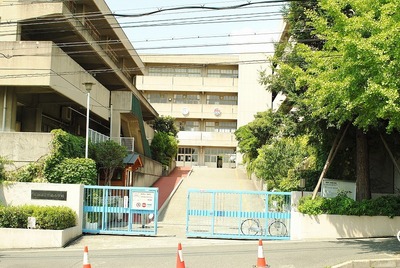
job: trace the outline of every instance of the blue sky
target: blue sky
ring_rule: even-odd
[[[281,11],[282,7],[276,4],[255,4],[242,8],[215,11],[194,8],[160,12],[156,14],[125,18],[117,17],[120,24],[139,54],[208,54],[243,53],[256,52],[273,53],[273,47],[272,42],[277,41],[283,26]],[[114,14],[135,15],[172,8],[193,6],[198,7],[203,5],[207,7],[229,7],[249,3],[249,1],[220,1],[204,0],[207,2],[200,2],[200,0],[178,0],[172,1],[148,0],[144,1],[122,0],[105,0],[109,7]],[[258,1],[251,1],[252,4]]]

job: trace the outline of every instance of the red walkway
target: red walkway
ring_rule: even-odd
[[[175,188],[183,178],[187,176],[191,169],[191,167],[176,167],[169,175],[164,177],[160,177],[152,186],[153,187],[158,187],[159,191],[159,196],[158,209],[160,209],[164,203],[168,198]]]

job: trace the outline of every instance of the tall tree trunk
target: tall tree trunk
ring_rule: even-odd
[[[357,150],[356,177],[356,199],[359,201],[365,199],[370,199],[371,197],[370,187],[369,174],[369,165],[368,142],[367,135],[361,130],[357,128],[356,139]]]

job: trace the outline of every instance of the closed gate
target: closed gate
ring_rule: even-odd
[[[111,234],[138,235],[157,235],[158,206],[158,188],[142,187],[120,187],[98,186],[84,186],[83,229],[83,233]]]
[[[281,192],[247,191],[202,190],[188,190],[187,200],[186,237],[220,238],[243,239],[290,239],[291,197],[291,193]]]

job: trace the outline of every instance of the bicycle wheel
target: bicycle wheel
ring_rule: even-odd
[[[241,230],[242,234],[247,235],[257,235],[257,234],[260,230],[259,223],[257,220],[253,219],[247,219],[243,221],[241,225]]]
[[[282,221],[276,220],[269,225],[268,231],[271,236],[286,236],[287,234],[287,230],[286,226]]]
[[[400,231],[398,231],[397,236],[398,241],[400,242]]]

